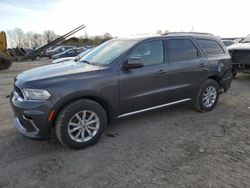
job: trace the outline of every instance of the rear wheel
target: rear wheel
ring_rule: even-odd
[[[32,61],[36,61],[40,60],[40,55],[35,56],[33,59],[32,57]]]
[[[75,149],[81,149],[94,144],[98,141],[103,134],[107,126],[107,117],[105,112],[101,105],[92,100],[86,99],[82,99],[73,102],[66,106],[62,110],[58,116],[55,127],[56,136],[62,145]]]
[[[194,102],[194,105],[193,105],[196,110],[202,112],[206,112],[210,111],[214,109],[218,101],[219,97],[219,87],[218,83],[214,80],[208,79],[202,86],[199,91]]]

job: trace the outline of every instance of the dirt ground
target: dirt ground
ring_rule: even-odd
[[[14,63],[10,70],[0,71],[0,187],[80,187],[199,187],[250,187],[250,79],[250,75],[240,75],[233,81],[231,89],[227,93],[220,96],[219,105],[210,113],[199,113],[195,111],[187,104],[175,106],[121,119],[109,127],[105,136],[95,145],[86,149],[76,151],[65,148],[55,141],[50,144],[46,141],[32,141],[21,136],[12,125],[12,111],[7,97],[12,89],[12,81],[15,75],[22,71],[49,63],[49,61],[35,61],[37,62]]]

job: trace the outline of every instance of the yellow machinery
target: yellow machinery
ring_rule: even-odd
[[[7,47],[7,43],[6,36],[5,32],[0,32],[0,51],[2,52],[6,51]]]
[[[6,51],[7,50],[7,46],[6,33],[1,31],[0,34],[0,70],[6,69],[10,67],[11,65],[11,61],[13,60],[12,57],[9,56]]]
[[[2,31],[0,33],[0,70],[8,69],[11,65],[13,60],[14,61],[24,61],[29,59],[33,60],[43,52],[50,47],[64,40],[68,37],[81,30],[86,27],[83,25],[81,25],[73,30],[47,44],[26,55],[27,54],[23,53],[22,49],[18,48],[15,50],[19,52],[18,55],[9,55],[11,54],[7,52],[7,44],[6,33]]]

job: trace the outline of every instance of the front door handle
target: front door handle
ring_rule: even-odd
[[[208,65],[204,63],[202,63],[198,66],[202,67],[206,67]]]
[[[168,73],[167,72],[167,70],[160,70],[156,73],[160,75]]]

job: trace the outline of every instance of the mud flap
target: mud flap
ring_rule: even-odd
[[[230,88],[233,77],[233,75],[231,71],[227,71],[223,76],[220,82],[220,86],[224,89],[224,93],[225,92]]]

